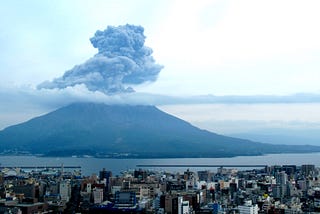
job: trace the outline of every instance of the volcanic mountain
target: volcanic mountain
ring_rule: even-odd
[[[45,115],[34,118],[26,122],[6,128],[0,132],[0,151],[25,151],[35,154],[42,154],[56,156],[87,155],[92,155],[100,157],[113,157],[118,156],[151,158],[152,157],[227,157],[241,155],[257,155],[269,153],[294,152],[311,152],[320,151],[320,147],[314,146],[295,146],[264,144],[242,139],[234,138],[216,134],[196,127],[187,122],[166,113],[153,106],[133,105],[111,105],[92,103],[75,103],[56,110]]]

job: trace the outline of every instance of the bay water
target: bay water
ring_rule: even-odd
[[[97,174],[104,168],[109,171],[112,171],[113,175],[118,175],[124,171],[138,169],[137,165],[217,165],[295,165],[300,166],[304,164],[312,164],[320,168],[320,153],[308,153],[306,154],[272,154],[260,156],[241,156],[229,158],[174,158],[166,159],[168,158],[158,159],[105,159],[89,157],[48,157],[26,156],[0,156],[0,167],[39,167],[48,166],[46,167],[55,166],[80,166],[81,168],[82,175],[89,176],[93,174]],[[216,171],[216,168],[212,167],[185,167],[154,167],[142,168],[145,169],[174,172],[181,172],[189,169],[193,171],[207,170]]]

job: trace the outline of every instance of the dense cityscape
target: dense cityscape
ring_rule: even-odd
[[[34,169],[10,168],[2,167],[0,178],[0,213],[157,213],[165,214],[214,213],[247,213],[251,214],[262,213],[311,213],[320,211],[320,192],[319,169],[314,165],[298,165],[267,166],[258,169],[242,170],[226,167],[219,167],[215,172],[207,170],[201,171],[192,171],[187,168],[182,172],[173,172],[157,170],[146,170],[142,168],[123,172],[119,175],[113,175],[111,171],[104,169],[90,176],[81,176],[81,169],[76,168],[69,170],[65,167]]]

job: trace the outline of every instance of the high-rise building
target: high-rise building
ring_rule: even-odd
[[[189,214],[189,201],[185,201],[184,202],[183,197],[179,196],[181,197],[178,197],[178,214]]]
[[[167,213],[174,214],[178,214],[179,209],[178,202],[178,197],[176,196],[170,195],[166,195],[165,200],[165,212]]]
[[[288,175],[284,172],[286,171],[280,171],[282,172],[278,172],[275,174],[276,182],[276,183],[282,185],[286,185],[286,184],[288,180]]]
[[[124,191],[119,191],[115,193],[115,207],[122,208],[120,207],[124,208],[135,207],[137,203],[136,194],[135,192],[128,191],[122,192]]]
[[[62,180],[61,182],[60,180],[59,189],[59,193],[62,201],[68,202],[70,200],[71,194],[71,186],[70,181],[66,180]]]
[[[282,168],[283,172],[284,170],[288,176],[293,176],[296,172],[296,165],[283,165]]]
[[[103,189],[98,188],[94,188],[96,189],[92,189],[94,190],[92,191],[94,204],[99,204],[103,202]]]
[[[308,176],[313,175],[315,171],[315,165],[308,164],[306,165],[302,165],[301,167],[301,171],[303,175]]]
[[[259,209],[257,204],[253,205],[252,206],[252,201],[247,201],[244,205],[238,206],[239,214],[258,214]]]
[[[237,191],[237,184],[235,183],[230,183],[229,187],[231,198],[232,199],[234,199],[235,194]]]
[[[105,186],[104,191],[104,199],[105,201],[108,197],[109,192],[110,194],[111,189],[110,180],[112,176],[112,172],[111,171],[107,171],[104,167],[103,170],[99,172],[99,178],[100,182],[104,182]]]
[[[315,189],[314,198],[314,207],[316,212],[320,212],[320,189],[318,188]]]
[[[33,199],[36,201],[39,199],[39,186],[34,184],[20,184],[22,185],[17,185],[13,187],[13,191],[18,194],[24,194],[25,199],[26,198]]]

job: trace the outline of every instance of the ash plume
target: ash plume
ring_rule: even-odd
[[[132,25],[126,24],[128,25],[121,25],[117,27],[109,26],[103,31],[98,30],[90,40],[93,46],[98,49],[98,53],[82,64],[74,66],[71,70],[66,71],[62,77],[56,78],[54,80],[44,82],[38,85],[38,89],[44,88],[48,89],[59,88],[65,88],[69,86],[74,86],[80,84],[84,84],[91,91],[100,91],[107,94],[129,92],[133,92],[133,89],[126,85],[135,85],[147,82],[151,82],[156,80],[159,73],[163,66],[156,64],[154,59],[152,56],[152,49],[144,45],[145,40],[144,31],[144,27]]]

